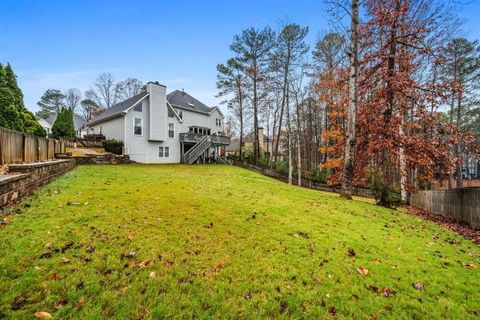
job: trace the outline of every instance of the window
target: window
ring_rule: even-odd
[[[172,123],[167,124],[169,125],[169,128],[168,135],[171,139],[172,138],[174,137],[174,124]]]
[[[170,108],[168,108],[168,117],[173,118],[174,116],[174,114]]]
[[[143,119],[141,118],[134,118],[134,134],[137,135],[142,135],[143,123]]]
[[[216,126],[221,126],[221,119],[217,118],[215,119],[216,121]]]
[[[100,134],[102,134],[102,126],[100,126]]]
[[[165,146],[167,147],[159,146],[159,157],[167,157],[168,159],[169,155],[169,147]]]
[[[134,111],[141,112],[142,112],[142,102],[141,102],[134,107]]]
[[[179,110],[178,112],[179,118],[183,120],[183,111]]]

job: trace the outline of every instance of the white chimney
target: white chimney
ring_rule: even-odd
[[[147,91],[149,94],[149,140],[156,141],[163,141],[166,139],[167,123],[166,86],[162,85],[157,82],[148,82],[146,86]]]

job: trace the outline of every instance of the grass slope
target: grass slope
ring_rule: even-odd
[[[0,314],[8,318],[29,319],[38,311],[50,312],[56,319],[157,319],[168,318],[227,319],[280,318],[431,319],[465,319],[479,317],[480,307],[479,247],[433,224],[399,212],[378,207],[366,201],[344,201],[337,195],[293,187],[246,170],[227,166],[120,165],[79,167],[41,190],[11,212],[11,223],[0,230]],[[40,258],[50,243],[53,257]],[[363,276],[356,270],[361,267],[369,271]],[[151,262],[144,267],[138,265],[147,258]],[[135,257],[124,257],[134,251]],[[63,264],[62,257],[70,260]]]

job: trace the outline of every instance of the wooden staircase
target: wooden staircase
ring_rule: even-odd
[[[212,144],[211,136],[204,136],[190,149],[184,154],[184,163],[193,164]]]

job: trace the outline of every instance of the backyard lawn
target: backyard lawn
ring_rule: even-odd
[[[287,318],[424,319],[472,319],[480,316],[480,247],[431,223],[398,211],[381,208],[366,200],[344,201],[337,195],[294,187],[240,168],[216,165],[119,165],[115,166],[82,166],[43,188],[1,217],[6,222],[0,229],[0,318],[23,319],[51,316],[55,319],[159,319],[168,318],[225,319]]]

